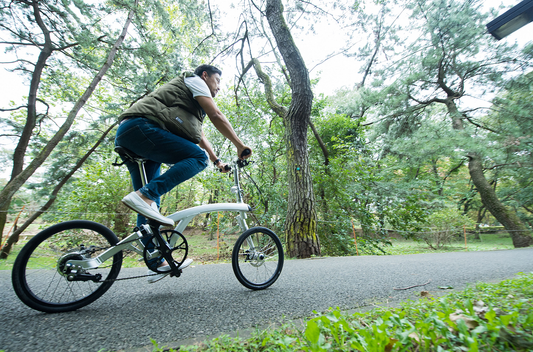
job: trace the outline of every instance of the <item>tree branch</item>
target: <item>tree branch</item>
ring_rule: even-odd
[[[5,207],[11,200],[13,196],[19,189],[45,161],[70,128],[79,112],[90,97],[103,77],[111,66],[118,50],[124,40],[134,15],[135,9],[138,5],[138,0],[136,0],[129,12],[121,33],[117,39],[114,45],[109,52],[107,59],[96,76],[93,79],[85,91],[69,113],[63,124],[56,133],[33,159],[27,167],[22,171],[22,165],[19,173],[14,175],[0,193],[0,208]],[[31,131],[35,125],[36,115],[33,115],[32,125],[29,133],[31,136]],[[37,7],[37,2],[33,2],[34,6]],[[29,103],[29,110],[33,107]],[[35,89],[34,94],[38,91]],[[35,84],[39,84],[38,80]],[[37,13],[39,8],[36,8]],[[41,17],[36,14],[36,17]],[[24,153],[25,147],[22,151]]]
[[[466,160],[467,159],[462,159],[460,163],[449,171],[445,176],[443,180],[444,181],[446,181],[449,176],[455,171],[464,165],[464,163]]]
[[[326,146],[315,127],[314,124],[310,118],[309,124],[317,141],[318,142],[323,154],[324,158],[324,165],[329,165],[329,153]]]
[[[15,111],[20,109],[27,108],[27,105],[22,105],[24,106],[15,107],[17,108],[4,109],[0,108],[0,111],[4,112],[11,111]]]
[[[441,89],[445,91],[448,97],[451,97],[458,98],[460,95],[445,84],[444,80],[445,76],[445,69],[444,56],[440,58],[438,66],[438,78],[437,83]]]
[[[253,66],[256,73],[264,85],[265,87],[265,94],[267,98],[267,101],[272,110],[280,117],[285,118],[287,114],[288,110],[284,107],[276,102],[273,92],[272,87],[272,83],[269,76],[263,72],[260,64],[257,59],[252,59],[252,61],[247,65],[248,69]]]
[[[471,120],[471,118],[464,114],[463,115],[467,121],[479,128],[492,132],[496,134],[499,134],[499,132],[488,127],[484,126],[481,125]]]
[[[74,174],[85,162],[89,157],[105,139],[111,130],[116,126],[118,122],[116,122],[107,129],[93,146],[76,164],[67,175],[65,175],[61,181],[55,186],[47,202],[37,211],[24,222],[21,227],[17,228],[6,241],[6,243],[2,249],[0,255],[0,259],[4,259],[8,256],[13,244],[17,242],[20,234],[41,215],[52,206],[56,199],[59,192],[62,188]]]
[[[210,0],[207,1],[208,5],[209,15],[210,19],[211,33],[200,42],[195,48],[192,52],[192,55],[195,55],[194,54],[198,48],[202,46],[205,41],[214,36],[215,38],[216,36],[213,21],[213,17],[211,8],[210,4]]]

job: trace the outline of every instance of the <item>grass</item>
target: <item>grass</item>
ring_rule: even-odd
[[[444,252],[463,251],[480,251],[501,250],[514,249],[510,236],[506,233],[492,233],[490,234],[480,234],[480,240],[475,240],[471,234],[467,236],[466,246],[464,239],[457,240],[437,250],[430,249],[428,245],[421,241],[408,240],[392,238],[390,240],[393,246],[387,246],[383,248],[388,254],[395,255]]]
[[[426,297],[418,301],[408,301],[398,308],[378,308],[365,313],[345,313],[336,308],[322,314],[318,314],[305,320],[301,328],[292,323],[287,323],[277,328],[258,330],[248,339],[230,337],[226,335],[194,345],[180,346],[177,350],[160,346],[154,341],[153,351],[192,351],[196,352],[229,351],[387,351],[533,351],[533,272],[495,284],[479,283],[462,291],[452,293],[440,298]]]
[[[451,243],[443,247],[436,251],[431,249],[424,242],[392,238],[390,240],[393,246],[384,246],[383,248],[387,254],[395,255],[463,251],[481,251],[513,249],[511,238],[507,233],[502,233],[498,234],[481,234],[481,240],[474,240],[472,235],[467,237],[467,243],[466,247],[463,239]],[[199,264],[204,264],[222,262],[230,262],[233,245],[238,238],[238,234],[222,234],[218,243],[218,251],[216,233],[211,241],[208,234],[195,230],[184,233],[188,243],[189,251],[188,256],[194,260]],[[11,253],[8,258],[4,260],[0,260],[0,270],[11,270],[14,261],[19,251],[28,240],[21,239],[13,248]],[[134,253],[128,253],[124,256],[123,267],[127,268],[144,266],[144,261],[138,261],[138,256]],[[359,252],[364,255],[363,251]]]

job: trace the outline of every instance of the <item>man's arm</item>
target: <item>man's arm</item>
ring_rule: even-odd
[[[243,144],[236,134],[231,124],[224,114],[219,110],[214,101],[211,97],[201,96],[197,96],[196,98],[200,105],[204,110],[208,116],[215,127],[221,132],[223,136],[227,138],[234,144],[237,149],[237,153],[239,158],[241,157],[243,151],[247,149],[251,150],[252,149]],[[203,135],[202,131],[202,140],[199,145],[203,148],[202,141],[207,141]],[[250,157],[251,153],[247,156],[243,158]],[[211,146],[208,147],[212,150]]]
[[[207,152],[210,160],[211,162],[215,162],[218,159],[212,148],[212,146],[205,136],[203,132],[203,130],[201,134],[201,139],[199,143],[199,146]]]
[[[207,139],[202,130],[201,139],[198,145],[202,148],[208,153],[210,161],[214,162],[218,160],[220,161],[214,165],[219,168],[222,172],[227,172],[230,170],[225,170],[226,163],[223,163],[218,159],[216,154],[215,154],[211,144],[210,143]]]

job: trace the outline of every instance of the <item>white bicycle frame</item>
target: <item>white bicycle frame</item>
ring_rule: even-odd
[[[208,213],[226,211],[239,212],[237,220],[242,232],[248,230],[248,226],[246,222],[248,212],[252,211],[251,207],[243,202],[242,193],[239,179],[240,175],[237,160],[232,163],[234,178],[234,186],[231,187],[231,191],[236,194],[237,203],[219,203],[202,205],[182,210],[168,216],[166,216],[175,222],[175,231],[182,233],[190,222],[198,215]],[[107,250],[96,257],[80,260],[70,260],[66,263],[72,266],[76,269],[81,269],[86,270],[98,268],[103,263],[117,253],[123,250],[130,250],[144,256],[144,245],[140,240],[143,235],[140,230],[133,233]],[[138,160],[139,167],[143,184],[145,184],[145,179],[143,161]],[[160,255],[158,250],[155,250],[149,254],[149,259]],[[174,247],[177,237],[173,235],[169,243],[171,248]],[[145,231],[151,234],[151,228],[147,225],[141,225]],[[254,248],[253,243],[249,243],[250,248]]]

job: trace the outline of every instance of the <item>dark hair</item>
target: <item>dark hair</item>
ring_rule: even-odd
[[[205,70],[206,73],[207,71],[208,76],[211,76],[213,74],[217,73],[220,75],[222,75],[222,71],[216,67],[211,65],[204,64],[199,66],[195,69],[194,74],[201,76]]]

